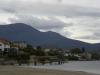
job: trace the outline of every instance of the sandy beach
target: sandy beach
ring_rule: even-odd
[[[40,69],[28,68],[27,68],[15,66],[0,66],[0,75],[98,75],[96,74],[91,74],[83,72],[79,72],[65,71],[51,70],[44,69]]]

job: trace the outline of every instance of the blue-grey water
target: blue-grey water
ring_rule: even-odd
[[[55,64],[51,65],[47,64],[42,66],[42,65],[35,66],[31,65],[30,67],[37,68],[52,69],[57,70],[72,71],[82,71],[91,73],[100,74],[100,61],[69,61],[69,62],[62,65],[53,65]]]

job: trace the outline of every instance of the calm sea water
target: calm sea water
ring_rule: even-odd
[[[34,66],[31,65],[30,67],[37,68],[52,69],[57,70],[72,71],[82,71],[91,73],[100,74],[100,61],[69,61],[69,62],[62,65],[53,65],[55,64],[51,65],[47,64],[43,66],[42,65]]]

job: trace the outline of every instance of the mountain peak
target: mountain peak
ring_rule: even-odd
[[[23,27],[28,26],[26,27],[31,27],[31,26],[24,23],[14,23],[10,24],[7,25],[11,26],[16,26],[19,27],[17,26]]]
[[[27,25],[24,23],[11,23],[13,24],[8,24],[11,25]]]
[[[32,31],[35,32],[41,32],[31,26],[24,23],[12,23],[14,24],[9,24],[9,27],[12,28],[20,30]]]
[[[39,45],[45,47],[49,47],[54,46],[56,49],[56,47],[63,48],[68,48],[66,49],[75,48],[80,48],[85,47],[85,48],[90,50],[93,49],[91,50],[96,49],[100,49],[99,45],[94,46],[88,43],[82,42],[80,41],[67,38],[55,32],[50,31],[43,33],[45,32],[41,32],[29,25],[22,23],[13,23],[15,24],[4,25],[0,26],[0,37],[7,38],[8,40],[19,41],[24,41],[29,42],[27,43],[34,45],[32,46],[37,46]]]

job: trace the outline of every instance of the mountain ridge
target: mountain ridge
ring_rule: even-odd
[[[54,46],[54,48],[64,48],[68,49],[73,48],[78,48],[76,47],[80,48],[84,47],[88,50],[99,50],[100,48],[99,46],[100,44],[93,44],[80,41],[71,39],[69,38],[67,38],[55,32],[50,31],[46,32],[42,32],[36,29],[29,25],[22,23],[13,23],[15,24],[1,25],[0,26],[0,37],[2,37],[6,38],[10,40],[17,41],[24,41],[29,42],[27,43],[34,45],[32,46],[36,46],[40,45],[44,47],[49,48]]]

